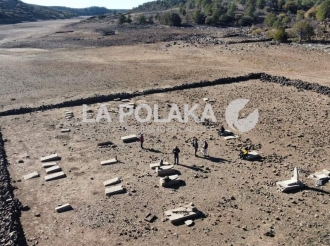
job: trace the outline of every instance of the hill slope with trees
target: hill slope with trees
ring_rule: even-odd
[[[26,21],[48,20],[55,19],[64,19],[71,18],[76,16],[85,15],[96,15],[114,12],[116,10],[110,10],[105,8],[97,7],[93,7],[81,9],[68,8],[64,7],[48,7],[35,5],[31,4],[27,4],[21,1],[17,0],[0,0],[0,24],[9,24],[18,23]]]
[[[268,34],[279,41],[284,41],[288,35],[285,30],[290,29],[300,40],[308,40],[315,35],[322,36],[326,32],[329,27],[330,9],[330,0],[159,0],[145,3],[133,9],[133,12],[151,12],[169,10],[180,14],[181,18],[185,19],[187,22],[217,26],[253,26],[270,29]],[[262,31],[256,28],[256,34]]]

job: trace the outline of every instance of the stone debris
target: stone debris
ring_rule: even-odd
[[[139,137],[138,139],[137,135],[133,134],[135,135],[132,135],[121,137],[121,140],[125,143],[133,142],[138,141]]]
[[[57,173],[56,173],[45,176],[45,181],[50,181],[59,179],[67,177],[66,176],[64,172],[59,172]]]
[[[282,192],[286,192],[295,190],[303,188],[305,186],[299,179],[299,169],[296,167],[294,168],[293,177],[289,180],[277,182],[276,183],[277,186],[279,191]]]
[[[186,220],[185,223],[188,227],[189,225],[189,227],[194,225],[194,221],[190,220]]]
[[[115,178],[114,178],[110,180],[105,181],[103,182],[104,186],[108,186],[120,183],[122,181],[117,177]]]
[[[209,98],[203,98],[204,103],[205,102],[208,102],[209,100]]]
[[[24,179],[27,180],[35,178],[40,177],[39,173],[38,172],[34,172],[29,174],[28,174],[24,176]]]
[[[144,220],[151,223],[156,219],[156,216],[150,213],[148,213],[145,218]]]
[[[103,161],[101,161],[101,164],[102,166],[107,165],[118,163],[118,160],[116,158],[112,159]]]
[[[163,187],[169,187],[179,185],[181,182],[180,178],[179,180],[179,175],[174,175],[170,176],[167,176],[163,178],[160,178],[160,185]]]
[[[121,99],[120,98],[116,98],[116,99],[113,100],[115,101],[120,101]]]
[[[130,100],[128,99],[123,99],[122,102],[130,102]]]
[[[41,158],[41,162],[43,162],[56,161],[61,159],[61,158],[57,153],[55,154],[44,157]]]
[[[225,137],[229,136],[233,136],[235,134],[233,132],[229,130],[226,130],[219,135]]]
[[[164,213],[166,217],[167,218],[173,223],[184,221],[198,217],[200,213],[194,205],[195,204],[191,203],[190,204],[174,209],[166,211]]]
[[[98,147],[107,146],[109,145],[113,145],[114,144],[110,141],[105,141],[107,142],[102,142],[97,144]]]
[[[67,133],[72,131],[69,129],[61,129],[61,133]]]
[[[109,187],[105,189],[105,193],[108,197],[109,196],[117,194],[124,193],[125,191],[125,187],[124,189],[122,185],[119,185],[115,186]]]
[[[73,112],[69,111],[66,111],[65,113],[65,117],[67,120],[71,120],[74,116]]]
[[[57,166],[53,166],[49,168],[48,167],[45,171],[47,175],[48,174],[59,172],[62,171],[61,167]]]
[[[261,157],[258,152],[254,151],[249,151],[247,156],[245,158],[246,160],[250,160],[251,161],[260,159]]]
[[[156,172],[157,176],[165,176],[174,175],[176,172],[176,170],[175,170],[173,165],[169,165],[167,166],[161,166],[156,168]]]
[[[48,168],[54,166],[58,165],[57,164],[56,162],[50,162],[48,163],[43,163],[42,166],[44,168]]]
[[[65,212],[68,211],[73,210],[72,206],[70,204],[66,204],[55,208],[55,211],[59,213]]]
[[[330,172],[328,170],[324,169],[320,172],[317,172],[309,176],[309,178],[315,179],[317,182],[318,186],[320,186],[329,181],[330,179]]]

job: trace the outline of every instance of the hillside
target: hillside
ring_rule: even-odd
[[[127,10],[121,9],[108,9],[104,7],[97,7],[95,6],[87,8],[71,8],[59,6],[55,6],[53,7],[49,7],[55,10],[69,12],[79,16],[89,16],[100,15],[110,13],[119,13],[124,12]]]
[[[86,15],[97,15],[101,14],[110,13],[114,11],[105,8],[97,7],[93,7],[81,9],[77,9],[62,7],[49,7],[27,4],[21,1],[17,0],[0,0],[0,24],[9,24],[18,23],[26,21],[48,20],[55,19],[62,19],[71,18],[75,16]],[[122,12],[120,10],[116,12]]]
[[[275,27],[290,25],[293,22],[305,19],[312,20],[323,21],[330,17],[330,0],[272,0],[268,1],[264,0],[186,0],[158,0],[145,3],[133,9],[133,12],[144,12],[170,10],[179,11],[182,17],[186,17],[187,21],[192,21],[198,24],[205,24],[214,25],[229,24],[241,26],[256,24],[268,17],[268,20],[264,24],[271,28],[275,22]]]

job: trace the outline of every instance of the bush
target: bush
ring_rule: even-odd
[[[192,17],[193,21],[197,24],[204,24],[205,22],[205,17],[203,13],[199,10],[197,10],[193,13]]]
[[[314,30],[313,26],[312,26],[305,20],[298,22],[293,26],[293,31],[299,38],[299,42],[301,42],[303,40],[310,40],[311,38],[314,34]]]
[[[118,24],[121,24],[119,25],[126,23],[127,20],[125,15],[121,14],[120,13],[118,20]]]
[[[162,19],[162,24],[166,25],[175,26],[181,26],[181,21],[182,21],[180,16],[176,13],[168,13],[170,12],[166,13],[165,14]]]
[[[238,25],[241,26],[251,26],[253,24],[254,20],[252,17],[247,16],[243,16],[238,22]]]
[[[205,23],[205,24],[210,25],[214,24],[214,18],[212,16],[208,16],[207,18],[206,16]]]
[[[253,30],[252,30],[251,34],[255,36],[260,36],[262,34],[263,30],[261,28],[257,28]]]
[[[145,16],[145,15],[142,14],[140,15],[136,18],[136,22],[139,24],[146,24],[147,20]]]
[[[287,39],[287,35],[284,28],[278,28],[274,34],[273,39],[279,42],[285,42]]]

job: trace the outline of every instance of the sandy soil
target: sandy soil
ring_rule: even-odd
[[[88,30],[84,27],[71,34],[53,34],[59,37],[54,41],[52,35],[45,36],[44,44],[38,44],[34,41],[21,48],[0,48],[0,54],[1,58],[0,69],[1,76],[0,81],[1,87],[0,110],[4,110],[24,106],[34,106],[64,101],[70,99],[85,97],[97,94],[107,94],[120,91],[133,91],[143,88],[156,86],[164,86],[202,80],[211,80],[219,77],[240,75],[252,72],[265,72],[276,75],[284,75],[291,78],[296,78],[328,85],[330,57],[327,53],[311,50],[303,47],[299,48],[288,45],[249,44],[213,45],[192,44],[180,41],[175,46],[172,42],[118,46],[119,41],[114,42],[115,46],[109,47],[92,47],[82,41],[67,40],[65,35],[92,35],[95,40],[103,36],[92,28]],[[155,29],[140,30],[145,36],[136,35],[130,36],[130,40],[142,40],[150,32],[155,33],[157,30],[160,36],[168,31]],[[194,33],[206,33],[203,30],[189,28],[189,32],[184,30],[182,36]],[[65,44],[59,49],[50,49],[47,44],[54,42]],[[37,26],[44,24],[46,27],[39,27],[43,30],[49,25],[53,28],[58,27],[52,22],[40,22]],[[104,38],[111,40],[121,35],[128,38],[126,30],[116,35]],[[0,27],[0,33],[6,32],[6,28]],[[25,29],[24,23],[15,26]],[[37,31],[34,24],[31,32]],[[75,27],[67,27],[62,30],[72,29]],[[32,40],[40,40],[39,35]],[[12,41],[5,44],[13,45]],[[221,30],[216,35],[221,36]]]
[[[301,92],[293,88],[254,81],[133,98],[135,103],[160,104],[160,116],[167,117],[169,110],[168,103],[185,104],[204,104],[202,97],[216,98],[213,109],[220,124],[224,121],[225,109],[230,102],[238,98],[246,98],[251,101],[242,113],[249,114],[257,107],[260,111],[259,123],[252,131],[240,135],[240,139],[226,142],[216,134],[216,126],[203,128],[191,120],[186,124],[176,122],[168,123],[166,132],[143,130],[146,138],[145,150],[140,150],[138,143],[124,144],[119,137],[141,132],[141,125],[133,117],[120,124],[116,111],[119,103],[109,102],[108,109],[112,111],[113,123],[88,124],[82,122],[82,107],[69,108],[76,114],[74,120],[68,122],[64,117],[64,109],[39,112],[20,116],[0,118],[0,124],[7,142],[6,147],[13,184],[18,187],[14,194],[32,210],[23,213],[22,222],[29,244],[50,245],[329,245],[329,185],[315,189],[315,181],[306,177],[310,174],[329,167],[329,117],[329,98],[310,92]],[[133,91],[148,87],[172,85],[205,79],[210,80],[220,77],[239,75],[257,71],[329,85],[329,54],[285,45],[254,44],[206,45],[171,41],[158,43],[94,48],[82,45],[71,49],[19,48],[2,48],[0,68],[1,99],[2,110],[27,105],[34,106],[97,94],[105,94],[117,91]],[[165,189],[158,186],[159,181],[148,165],[162,158],[173,163],[171,151],[176,144],[181,148],[181,164],[176,167],[186,184],[176,189]],[[194,227],[174,226],[168,221],[163,221],[163,212],[192,201],[205,216],[196,220]],[[44,182],[44,174],[39,157],[56,152],[63,157],[59,164],[67,175],[66,179]],[[295,166],[301,168],[301,178],[309,188],[294,194],[283,194],[276,191],[274,182],[289,179]],[[238,154],[242,146],[249,145],[248,138],[266,160],[254,163],[238,160]],[[107,198],[104,193],[103,181],[119,176],[128,193]],[[194,157],[190,141],[194,136],[210,141],[210,158]],[[54,207],[69,202],[75,210],[62,214],[54,213]],[[121,163],[104,167],[100,166],[100,161],[112,158],[117,155]],[[97,142],[112,140],[117,146],[113,148],[97,148]],[[22,176],[36,170],[41,174],[40,178],[24,181]],[[143,220],[148,211],[153,213],[159,218],[153,223],[149,224]],[[93,111],[88,117],[96,117],[99,105],[88,105]],[[142,125],[149,128],[163,126],[159,123],[150,122]],[[66,134],[60,134],[60,124],[72,131]],[[267,232],[272,232],[274,237],[266,236]]]

